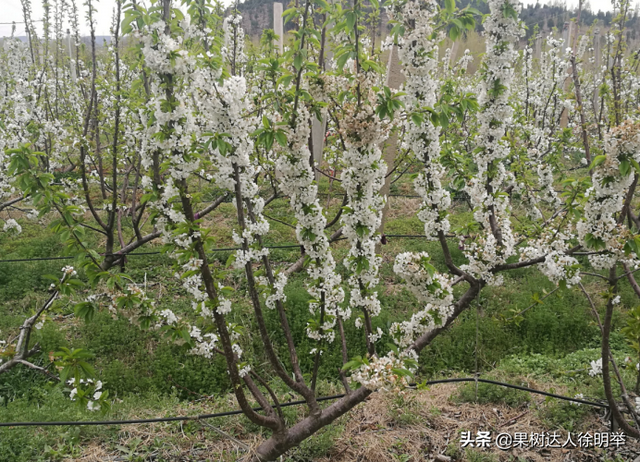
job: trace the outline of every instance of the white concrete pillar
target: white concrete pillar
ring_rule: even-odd
[[[594,32],[594,50],[595,66],[598,73],[602,64],[601,57],[601,46],[600,29],[596,28]]]
[[[594,31],[594,59],[595,73],[594,71],[595,78],[598,83],[595,85],[592,97],[594,109],[599,107],[599,85],[601,74],[602,58],[600,30],[598,27]]]
[[[274,3],[273,6],[274,32],[278,37],[276,40],[276,48],[280,51],[278,52],[283,55],[284,32],[283,21],[282,15],[283,15],[283,3]]]
[[[313,160],[317,168],[320,168],[323,160],[323,152],[325,144],[325,139],[327,120],[325,116],[322,121],[321,121],[316,118],[314,114],[312,117],[311,131],[313,152]],[[321,174],[316,170],[315,175],[316,181],[319,181]]]
[[[71,78],[74,83],[76,82],[76,75],[75,60],[73,54],[73,49],[71,35],[69,30],[67,30],[67,38],[68,50],[70,61],[70,72]]]
[[[394,44],[390,52],[387,69],[386,80],[386,86],[397,91],[405,80],[398,54],[397,48]],[[388,167],[389,172],[393,168],[396,156],[398,140],[397,134],[394,132],[386,142],[384,146],[383,158]],[[381,235],[384,231],[384,227],[390,206],[390,202],[388,199],[383,209],[381,224],[378,230]],[[389,175],[385,180],[381,194],[388,197],[390,190],[391,183],[393,175]],[[376,247],[379,253],[380,243]]]
[[[563,55],[567,56],[566,54],[566,50],[573,45],[572,41],[574,24],[573,22],[565,22],[563,33],[563,38],[564,42],[563,47]],[[567,78],[565,79],[563,88],[564,92],[568,92],[572,81],[572,71],[570,67],[567,73]],[[565,108],[561,114],[560,125],[562,128],[566,128],[568,125],[568,110]],[[574,49],[570,52],[574,53]]]
[[[570,35],[571,23],[569,22],[565,22],[563,28],[562,36],[563,42],[563,56],[566,52],[566,48],[571,46],[570,41],[571,33]]]
[[[540,60],[541,56],[542,48],[542,34],[538,34],[535,40],[534,51],[534,59],[536,59]]]
[[[459,46],[459,42],[456,40],[455,42],[454,40],[450,51],[450,64],[449,62],[450,67],[453,67],[457,61],[456,62],[456,57]]]

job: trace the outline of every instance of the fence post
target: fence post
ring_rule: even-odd
[[[397,47],[394,45],[391,50],[389,56],[386,79],[386,86],[396,90],[404,83],[405,78],[402,72]],[[383,158],[388,167],[389,171],[393,168],[396,155],[398,140],[397,133],[394,132],[387,140],[384,149]],[[382,211],[382,217],[380,226],[378,230],[380,234],[384,234],[384,225],[388,214],[389,206],[388,196],[390,191],[391,180],[393,175],[389,175],[385,180],[384,184],[381,191],[381,195],[387,196],[387,200]],[[380,242],[376,246],[376,252],[380,251]]]
[[[68,49],[70,61],[70,72],[71,78],[74,83],[76,82],[76,73],[75,64],[73,56],[71,38],[70,31],[71,30],[67,29],[67,39]]]
[[[538,59],[539,60],[541,59],[542,41],[542,34],[538,34],[535,40],[534,55],[534,59]]]
[[[567,51],[571,43],[571,39],[573,35],[573,30],[574,22],[565,22],[563,30],[563,56],[567,56]],[[560,126],[562,128],[566,128],[568,125],[568,110],[564,108],[561,115]],[[569,69],[565,78],[563,88],[564,92],[568,92],[571,82],[571,78],[572,74],[571,69]],[[569,52],[574,54],[574,49]]]
[[[459,42],[456,40],[454,40],[450,51],[450,60],[449,64],[452,69],[456,62],[456,57],[458,50],[459,46]]]
[[[283,53],[283,38],[284,32],[282,15],[283,15],[283,3],[274,3],[273,6],[274,32],[277,36],[276,41],[276,46],[282,56]]]

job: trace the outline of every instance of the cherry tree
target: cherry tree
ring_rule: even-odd
[[[601,357],[610,358],[609,337],[618,284],[625,278],[640,297],[633,273],[638,263],[638,219],[633,210],[639,163],[640,132],[634,105],[638,78],[621,71],[635,65],[624,56],[623,33],[628,4],[623,2],[611,40],[614,58],[608,73],[594,77],[583,63],[589,37],[575,47],[549,36],[539,61],[528,46],[520,53],[516,46],[524,32],[516,0],[489,0],[490,13],[483,21],[486,50],[479,73],[467,75],[470,53],[452,66],[442,66],[438,50],[447,33],[454,38],[475,26],[476,10],[457,10],[453,2],[394,0],[385,5],[394,27],[387,43],[397,47],[405,82],[401,88],[387,88],[375,34],[368,32],[380,13],[377,1],[329,4],[323,0],[305,0],[284,13],[295,26],[287,51],[255,58],[246,48],[237,7],[222,19],[220,6],[188,1],[186,15],[168,0],[116,2],[111,43],[101,55],[95,49],[94,10],[90,0],[84,5],[92,39],[90,51],[79,49],[76,5],[54,1],[53,36],[46,18],[44,39],[38,40],[31,25],[29,48],[8,39],[0,76],[0,84],[18,97],[1,99],[0,200],[27,201],[42,216],[55,216],[53,225],[87,283],[88,296],[75,291],[81,280],[71,266],[54,282],[49,300],[23,326],[19,336],[3,343],[1,373],[27,361],[37,350],[29,346],[30,331],[61,294],[75,299],[77,316],[87,319],[104,308],[145,328],[161,329],[196,355],[225,358],[234,397],[248,420],[272,432],[255,450],[255,460],[273,460],[357,406],[374,393],[404,389],[418,369],[419,353],[476,301],[484,287],[503,284],[503,272],[536,266],[559,289],[580,288],[591,306],[595,303],[581,282],[584,276],[600,277],[608,282]],[[373,326],[381,311],[378,242],[385,197],[381,193],[385,178],[394,168],[383,161],[382,148],[393,132],[405,157],[420,166],[413,185],[422,200],[417,216],[424,226],[424,238],[446,262],[439,268],[432,252],[402,252],[395,257],[393,269],[415,296],[416,309],[384,330]],[[305,370],[287,308],[286,289],[290,272],[275,263],[265,242],[271,224],[265,208],[277,197],[287,197],[303,259],[311,317],[303,332],[313,344],[313,366]],[[192,316],[182,316],[158,304],[144,283],[126,274],[126,255],[153,241],[161,242],[192,305]],[[321,202],[310,145],[312,119],[329,120],[328,157],[344,191],[344,205],[331,221]],[[108,405],[100,383],[88,380],[82,354],[67,350],[60,361],[75,390],[72,397],[93,410]],[[234,252],[226,267],[211,258],[216,231],[202,219],[229,198],[235,206]],[[324,408],[319,404],[317,386],[322,355],[336,341],[340,347],[342,368],[334,372],[346,395]],[[248,333],[233,321],[239,296],[226,284],[232,271],[243,271],[255,332]],[[290,425],[281,411],[279,392],[283,388],[304,398],[308,413]],[[638,436],[613,399],[608,359],[601,365],[607,397],[615,418],[628,434]],[[66,11],[74,25],[76,46],[70,60],[61,50],[61,15]],[[348,246],[341,277],[328,229],[337,222]],[[604,82],[614,90],[590,110],[582,102],[581,89],[588,93]],[[242,351],[252,334],[261,341],[268,368]],[[202,205],[196,190],[201,181],[222,192],[211,204]],[[345,325],[361,330],[364,351],[349,350]],[[452,202],[452,193],[466,197],[469,210],[463,225]],[[272,311],[284,337],[282,346],[271,337],[266,320]],[[637,418],[615,364],[611,363],[623,392],[628,414]],[[5,219],[6,231],[20,226],[14,218]],[[574,87],[563,89],[570,70]],[[25,1],[25,22],[30,23],[29,3]],[[124,58],[122,42],[133,44]],[[568,114],[568,129],[559,123]],[[598,124],[590,133],[588,119]],[[394,342],[384,347],[383,336]]]

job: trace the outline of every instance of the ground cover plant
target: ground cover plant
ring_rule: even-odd
[[[517,1],[489,0],[489,15],[451,2],[393,0],[383,4],[393,24],[388,38],[378,38],[379,2],[303,0],[283,13],[292,30],[282,54],[271,31],[265,33],[258,49],[246,46],[238,10],[198,0],[182,1],[186,14],[170,0],[115,2],[111,43],[97,49],[93,6],[56,1],[45,6],[44,37],[37,37],[27,0],[23,4],[29,40],[5,39],[0,60],[0,214],[4,263],[0,262],[0,295],[3,305],[0,381],[3,403],[18,415],[32,404],[54,403],[61,415],[113,411],[127,395],[192,397],[231,392],[249,427],[262,436],[246,457],[271,461],[330,433],[329,427],[366,400],[403,392],[410,384],[448,370],[490,370],[500,363],[508,371],[587,383],[609,406],[615,423],[630,437],[640,436],[633,394],[640,385],[638,308],[640,288],[635,279],[640,241],[636,189],[640,166],[638,56],[625,48],[629,2],[616,3],[617,18],[606,38],[605,58],[591,61],[591,35],[536,38],[519,50],[524,31]],[[486,50],[481,57],[466,53],[457,63],[440,54],[445,37],[455,40],[481,26]],[[459,390],[459,400],[524,405],[525,397],[484,387]],[[540,418],[573,429],[586,412],[556,406]],[[80,42],[79,16],[85,15],[92,37],[87,47]],[[69,255],[64,264],[5,261]],[[341,386],[344,396],[328,404],[317,398]],[[306,403],[304,412],[291,411],[280,404],[296,398]],[[74,44],[65,41],[63,22],[72,24]],[[391,194],[415,196],[393,208]],[[406,423],[411,416],[398,406],[394,419]],[[477,73],[466,72],[473,59],[481,62]],[[385,67],[382,51],[398,58]],[[23,446],[17,438],[8,451]]]

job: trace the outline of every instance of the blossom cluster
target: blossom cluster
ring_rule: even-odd
[[[598,269],[610,268],[618,261],[623,261],[634,264],[637,257],[634,252],[631,256],[625,255],[624,245],[630,234],[617,220],[617,215],[623,208],[624,202],[635,175],[630,163],[640,161],[640,124],[628,120],[605,135],[605,152],[603,161],[595,166],[592,177],[592,187],[585,192],[586,202],[584,209],[584,218],[577,223],[578,235],[587,248],[604,249],[608,254],[589,255],[590,264]]]
[[[391,8],[394,18],[406,25],[407,31],[398,41],[398,54],[405,77],[404,89],[404,102],[406,107],[419,113],[426,108],[432,108],[437,101],[435,90],[437,86],[434,75],[437,68],[437,41],[433,37],[434,19],[438,11],[437,2],[411,0],[402,4],[392,4]],[[424,224],[426,238],[433,239],[440,233],[448,233],[450,225],[446,216],[451,203],[450,194],[442,185],[445,175],[445,169],[439,161],[440,151],[440,128],[435,126],[429,117],[421,118],[418,123],[410,116],[404,122],[405,135],[403,145],[423,164],[423,168],[414,182],[415,189],[424,201],[417,216]]]
[[[489,0],[490,14],[484,22],[487,51],[485,57],[482,83],[478,100],[481,110],[478,119],[479,126],[473,158],[477,168],[477,174],[473,175],[466,188],[471,203],[474,208],[474,218],[482,227],[483,233],[475,242],[465,246],[465,255],[470,262],[461,268],[479,279],[483,279],[490,284],[500,284],[502,279],[493,275],[491,269],[504,262],[515,253],[515,241],[510,221],[510,205],[508,195],[502,191],[504,182],[512,181],[510,175],[503,161],[511,153],[504,138],[506,128],[512,121],[513,110],[509,102],[510,92],[514,74],[514,63],[518,56],[513,43],[522,33],[522,27],[516,16],[512,16],[505,13],[511,9],[518,12],[521,4],[502,0]]]
[[[90,411],[99,411],[101,408],[101,398],[103,398],[103,393],[102,389],[103,385],[101,381],[95,381],[92,379],[71,379],[67,381],[67,385],[74,387],[70,390],[69,399],[72,401],[77,401],[78,396],[82,396],[83,400],[86,401],[87,409]]]
[[[280,184],[282,191],[290,197],[290,201],[296,220],[296,236],[309,259],[307,270],[309,277],[307,288],[314,301],[309,304],[311,314],[316,315],[323,310],[322,325],[315,326],[308,324],[307,331],[309,336],[317,340],[324,339],[332,341],[334,336],[333,329],[339,311],[344,315],[339,305],[344,300],[344,291],[340,286],[341,278],[336,269],[336,263],[331,252],[329,241],[325,233],[326,219],[318,198],[318,188],[314,181],[314,171],[309,162],[310,156],[308,144],[310,121],[306,108],[300,107],[295,117],[295,126],[289,129],[287,147],[282,149],[276,163],[276,168],[280,175]]]
[[[598,360],[590,362],[590,366],[589,375],[593,377],[602,373],[602,358],[599,358]]]
[[[142,167],[149,173],[142,178],[142,187],[155,193],[150,204],[157,212],[156,227],[162,231],[163,242],[174,246],[171,256],[176,259],[178,270],[176,274],[192,300],[192,307],[208,327],[217,317],[231,313],[231,302],[224,295],[225,287],[217,281],[213,289],[205,287],[203,276],[203,261],[195,256],[195,244],[203,239],[197,222],[188,223],[183,201],[191,199],[187,179],[212,164],[216,171],[205,174],[220,187],[244,199],[238,203],[241,231],[234,233],[233,239],[242,248],[236,252],[234,266],[241,269],[269,254],[261,245],[260,239],[270,228],[262,213],[263,204],[255,178],[258,171],[251,158],[253,143],[246,134],[253,131],[253,120],[246,118],[246,80],[242,77],[232,76],[222,80],[222,69],[209,65],[213,54],[197,45],[195,54],[189,46],[192,40],[202,40],[204,31],[184,19],[179,22],[185,37],[178,38],[162,33],[166,25],[163,20],[141,31],[145,63],[150,69],[150,100],[139,116],[144,130],[130,135],[131,142],[140,139],[142,147]],[[176,332],[188,332],[192,344],[191,353],[211,358],[220,337],[216,334],[206,333],[180,319],[169,309],[150,313]],[[267,306],[284,299],[284,282],[281,277],[267,282]],[[224,133],[226,137],[215,147],[205,150],[202,156],[197,140]],[[238,330],[224,320],[230,333],[231,345],[237,360],[242,356]],[[230,19],[224,24],[233,24],[238,37],[243,35],[242,29]],[[222,143],[230,146],[228,150],[222,148]]]
[[[538,239],[529,241],[527,246],[520,249],[520,261],[533,260],[544,257],[544,261],[537,265],[539,270],[552,282],[557,285],[563,281],[569,288],[580,283],[581,279],[580,274],[580,265],[576,258],[566,253],[570,248],[569,241],[575,238],[572,226],[567,226],[563,231],[551,229],[552,230],[542,232]]]
[[[347,206],[341,218],[343,226],[343,233],[348,240],[350,248],[344,264],[351,273],[348,281],[350,288],[350,308],[365,310],[372,316],[377,316],[381,309],[380,302],[374,289],[378,283],[378,270],[381,260],[376,254],[377,232],[381,222],[385,198],[379,193],[383,186],[387,167],[382,158],[382,152],[379,146],[383,138],[383,129],[371,104],[356,105],[352,104],[345,108],[347,113],[342,123],[344,128],[346,149],[342,156],[346,166],[341,175],[342,185],[347,195]]]
[[[408,386],[407,375],[400,371],[406,371],[412,374],[417,368],[417,355],[412,349],[405,352],[395,353],[393,351],[382,357],[373,356],[366,361],[351,374],[351,379],[360,384],[373,391],[386,390],[386,391],[393,390],[398,391]]]
[[[515,124],[522,131],[526,144],[526,161],[523,166],[534,174],[529,176],[523,171],[517,173],[518,181],[514,182],[514,190],[521,194],[525,203],[528,216],[535,220],[542,219],[541,205],[545,203],[555,207],[559,205],[560,200],[554,188],[553,166],[550,161],[554,153],[553,145],[559,140],[560,132],[556,123],[564,111],[573,111],[573,107],[565,102],[561,93],[570,65],[567,54],[563,50],[565,42],[550,35],[544,41],[546,46],[538,61],[538,66],[534,66],[534,50],[530,45],[524,49],[524,77],[514,83],[514,95],[520,100],[525,102],[524,112]]]
[[[390,333],[398,345],[405,347],[409,347],[416,337],[432,330],[438,326],[442,326],[453,313],[454,309],[451,282],[448,276],[436,273],[435,268],[429,264],[430,257],[426,252],[412,253],[397,254],[394,266],[394,272],[403,278],[411,291],[415,294],[419,301],[425,304],[423,309],[413,314],[410,320],[392,324]]]

